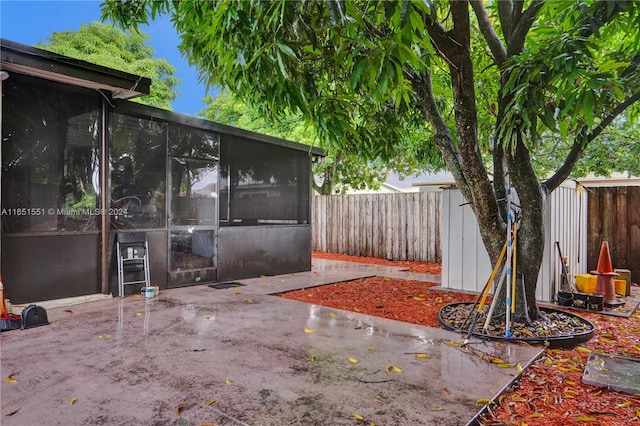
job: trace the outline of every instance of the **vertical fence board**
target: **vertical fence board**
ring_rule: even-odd
[[[313,197],[312,243],[313,250],[399,260],[411,260],[437,263],[441,263],[440,232],[442,193],[419,193],[330,195]]]
[[[640,187],[636,186],[626,187],[597,187],[589,188],[588,207],[589,214],[588,221],[588,271],[596,270],[603,240],[608,242],[611,256],[611,260],[614,268],[627,269],[631,270],[631,278],[633,282],[640,282]]]

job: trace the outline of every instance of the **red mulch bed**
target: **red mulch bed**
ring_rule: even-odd
[[[360,263],[373,264],[385,266],[397,266],[405,268],[409,272],[433,274],[439,275],[442,271],[442,266],[439,264],[435,264],[423,262],[411,261],[393,261],[384,259],[369,257],[351,256],[353,255],[327,253],[321,252],[313,252],[312,255],[315,258],[345,261]]]
[[[280,295],[285,298],[340,309],[422,325],[435,327],[439,327],[438,313],[443,306],[449,303],[460,301],[475,301],[478,296],[429,289],[438,284],[421,281],[392,279],[385,277],[368,277],[345,282],[324,285],[307,289],[288,292]]]
[[[491,405],[483,425],[582,425],[587,424],[612,426],[636,424],[640,425],[640,394],[632,395],[588,385],[582,383],[582,375],[590,352],[595,351],[631,357],[640,358],[640,314],[636,313],[628,318],[585,312],[576,313],[596,325],[593,339],[574,349],[547,349],[542,357],[523,372],[520,380],[507,392]],[[422,325],[438,327],[438,312],[443,305],[453,302],[476,301],[477,295],[431,290],[436,284],[419,281],[394,279],[383,277],[372,277],[285,293],[282,297],[320,305]],[[312,257],[393,266],[402,266],[415,273],[441,273],[441,266],[419,262],[393,262],[389,260],[314,252]]]

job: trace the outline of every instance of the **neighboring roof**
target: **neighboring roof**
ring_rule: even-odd
[[[603,177],[593,176],[577,179],[568,179],[565,184],[571,185],[571,182],[576,182],[587,187],[601,187],[606,186],[610,187],[623,186],[640,186],[640,177],[631,177],[626,174],[620,173],[614,173],[609,177]],[[447,172],[442,172],[432,175],[422,175],[420,181],[412,183],[413,186],[447,186],[456,185],[455,181],[451,173]]]
[[[151,80],[148,78],[116,70],[54,53],[44,50],[4,39],[0,39],[0,70],[18,73],[78,86],[111,92],[114,99],[128,99],[149,94],[150,90]]]
[[[434,174],[426,174],[418,177],[417,180],[412,183],[412,186],[418,187],[423,186],[447,186],[456,185],[453,175],[449,172],[441,172]]]

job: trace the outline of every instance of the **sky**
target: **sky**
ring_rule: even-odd
[[[68,30],[77,31],[82,24],[87,24],[100,20],[100,7],[101,1],[89,0],[44,0],[40,1],[22,0],[0,0],[0,37],[16,42],[28,45],[33,45],[47,40],[53,32],[60,32]],[[140,27],[150,36],[149,44],[156,50],[155,57],[167,59],[177,70],[176,76],[183,82],[179,88],[180,95],[172,104],[173,111],[193,116],[205,107],[201,100],[206,96],[205,85],[198,83],[196,69],[189,66],[178,50],[179,38],[170,21],[168,16],[161,16],[149,26]]]

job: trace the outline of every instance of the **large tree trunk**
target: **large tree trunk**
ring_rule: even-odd
[[[511,301],[515,306],[514,321],[524,323],[539,318],[539,312],[536,302],[536,291],[539,272],[543,257],[545,242],[544,223],[546,200],[543,187],[537,180],[529,158],[529,153],[524,145],[520,140],[512,156],[508,151],[506,156],[508,167],[509,183],[517,195],[518,204],[512,211],[513,218],[519,218],[516,231],[516,243],[513,248],[516,261],[512,274],[516,276],[515,285],[515,297]],[[506,291],[507,285],[503,285],[501,293],[497,295],[498,313],[503,313],[506,306]],[[522,286],[520,276],[524,282],[524,292]],[[492,260],[494,266],[496,261]]]
[[[519,225],[520,238],[515,249],[517,254],[516,272],[524,275],[525,292],[519,284],[516,290],[514,321],[524,322],[528,318],[534,319],[538,317],[535,295],[537,279],[544,248],[543,220],[544,216],[544,199],[542,189],[535,174],[526,148],[522,140],[513,151],[504,148],[498,140],[495,145],[493,187],[479,151],[473,68],[471,64],[469,6],[466,1],[452,1],[450,10],[454,29],[447,31],[435,20],[428,22],[427,28],[434,46],[449,65],[453,95],[456,126],[456,143],[436,105],[431,88],[430,75],[414,76],[412,82],[422,101],[421,108],[435,130],[435,139],[459,188],[473,209],[478,222],[482,239],[494,267],[507,237],[507,221],[505,171],[509,176],[511,185],[518,193],[522,207],[522,215]],[[503,285],[501,294],[496,295],[498,314],[504,313],[506,305],[505,300],[507,285]],[[510,99],[508,95],[498,100],[499,106],[497,126],[499,126]],[[496,61],[503,61],[507,56],[507,50],[502,50]],[[520,9],[508,11],[510,19],[519,14]],[[513,48],[520,49],[521,43],[514,43]],[[503,74],[503,84],[509,76]]]

